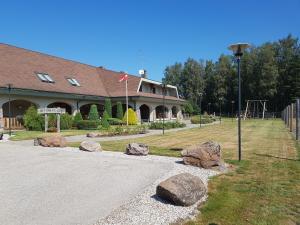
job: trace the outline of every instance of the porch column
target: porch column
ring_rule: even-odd
[[[3,131],[4,127],[4,122],[3,113],[3,109],[1,104],[0,111],[0,131]]]

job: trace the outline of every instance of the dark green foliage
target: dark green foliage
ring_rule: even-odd
[[[280,111],[287,105],[294,101],[300,94],[300,44],[297,38],[288,35],[287,37],[275,42],[269,42],[256,47],[255,45],[245,52],[241,60],[242,96],[242,109],[245,109],[246,104],[245,99],[264,99],[268,100],[267,107],[268,111]],[[196,60],[189,58],[184,64],[178,63],[166,67],[164,82],[178,86],[179,94],[189,101],[194,108],[194,113],[198,113],[199,109],[200,101],[199,92],[205,93],[202,99],[202,111],[208,111],[208,103],[210,103],[210,113],[219,112],[220,102],[223,112],[231,112],[231,101],[233,100],[237,103],[238,93],[237,65],[232,55],[221,55],[217,61],[215,62],[209,60],[205,62]],[[234,111],[236,111],[238,104],[235,104]]]
[[[89,120],[93,120],[91,121],[95,120],[99,120],[99,116],[98,112],[97,107],[94,103],[93,105],[91,105],[89,113]]]
[[[117,102],[117,118],[121,120],[122,120],[124,115],[123,110],[122,103],[121,102]]]
[[[181,123],[177,121],[175,122],[165,122],[164,125],[165,129],[181,128],[185,127],[186,125],[185,123]],[[163,122],[154,122],[149,125],[149,129],[163,129]]]
[[[36,131],[42,131],[44,128],[44,121],[43,117],[39,114],[38,115],[37,110],[34,106],[30,106],[26,111],[24,117],[23,116],[24,121],[24,125],[26,129]]]
[[[99,120],[80,120],[82,121],[78,121],[77,124],[77,128],[81,130],[93,130],[97,129],[100,124]]]
[[[183,108],[184,113],[189,114],[189,115],[193,114],[194,110],[192,105],[188,100],[184,106],[184,110]]]
[[[107,112],[105,110],[102,118],[101,121],[101,126],[104,128],[109,128],[110,126],[109,121],[108,123],[109,116]]]
[[[147,126],[142,125],[138,125],[136,126],[113,126],[103,130],[101,133],[103,133],[104,136],[124,135],[144,134],[147,133]]]
[[[77,124],[78,122],[83,120],[82,116],[80,112],[77,112],[73,118],[73,126],[76,127],[77,127]]]
[[[106,98],[105,101],[104,109],[107,113],[108,114],[108,118],[112,118],[112,106],[110,98]]]
[[[112,125],[124,125],[124,122],[121,120],[117,118],[109,118],[107,119],[109,124]]]
[[[73,118],[70,114],[66,113],[64,114],[62,114],[60,120],[60,126],[61,130],[65,130],[73,128],[72,127],[73,122]]]

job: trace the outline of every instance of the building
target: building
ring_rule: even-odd
[[[12,128],[18,128],[22,125],[18,122],[29,106],[34,105],[38,108],[49,108],[58,107],[65,108],[69,114],[74,114],[79,110],[82,114],[86,119],[91,105],[96,103],[100,115],[102,115],[104,110],[104,99],[108,97],[111,99],[113,107],[113,117],[116,113],[116,102],[120,100],[125,107],[125,86],[124,82],[120,83],[119,80],[122,73],[109,70],[102,67],[97,67],[41,53],[5,44],[0,44],[0,126],[8,128],[9,106],[10,101]],[[143,75],[142,77],[129,75],[128,80],[128,85],[129,107],[135,110],[140,121],[155,121],[164,118],[169,120],[182,118],[181,107],[185,100],[179,98],[176,86],[167,85],[165,97],[165,114],[163,104],[162,86],[160,82],[155,81],[148,79]]]

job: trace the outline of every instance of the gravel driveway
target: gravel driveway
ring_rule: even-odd
[[[174,165],[170,162],[147,160],[141,160],[135,157],[122,157],[122,154],[80,152],[71,148],[60,149],[22,146],[5,143],[0,143],[0,224],[11,225],[42,225],[47,224],[52,225],[93,224],[107,216],[114,210],[123,205],[150,185],[160,177],[172,169]]]

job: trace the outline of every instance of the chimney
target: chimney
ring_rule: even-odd
[[[145,69],[141,69],[140,71],[139,69],[139,74],[142,78],[146,78],[147,80],[147,73]]]

